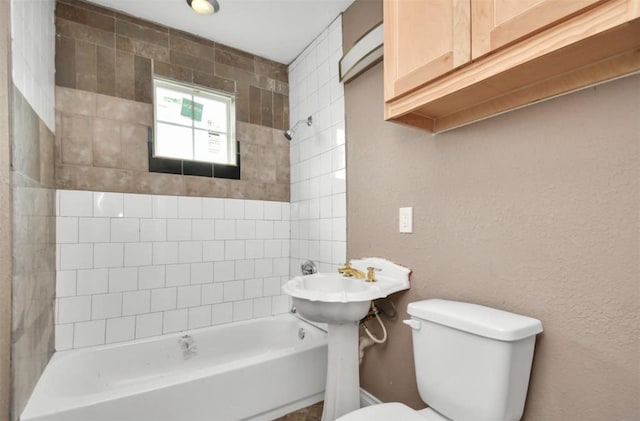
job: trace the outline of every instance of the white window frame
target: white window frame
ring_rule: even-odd
[[[181,82],[153,75],[153,103],[154,125],[153,148],[153,156],[160,158],[171,159],[237,166],[237,152],[235,106],[236,100],[235,95],[215,90],[198,85]],[[223,132],[214,130],[206,130],[208,133],[223,134],[227,135],[227,160],[223,162],[208,160],[196,159],[194,155],[192,159],[182,157],[162,155],[157,154],[157,142],[159,130],[158,126],[156,93],[158,87],[174,91],[183,95],[191,96],[191,101],[194,101],[195,96],[203,97],[215,101],[225,103],[227,111],[227,131]],[[204,129],[196,128],[192,119],[191,130],[191,140],[193,145],[195,145],[195,134],[196,130],[206,131]],[[160,120],[161,123],[185,128],[189,126]],[[195,147],[191,148],[195,151]]]

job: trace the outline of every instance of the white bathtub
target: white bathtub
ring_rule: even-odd
[[[327,337],[325,332],[289,314],[241,322],[126,343],[59,352],[53,356],[38,383],[21,417],[21,421],[162,421],[195,421],[270,420],[322,400],[325,384],[327,357]],[[182,349],[179,338],[186,333],[194,339],[196,351],[191,353]]]

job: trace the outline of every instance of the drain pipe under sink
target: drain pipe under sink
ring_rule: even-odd
[[[375,345],[375,343],[371,338],[364,336],[360,336],[359,339],[359,364],[363,364],[362,363],[364,357],[364,353],[366,348],[372,345]]]

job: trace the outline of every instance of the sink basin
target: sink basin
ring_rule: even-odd
[[[367,282],[363,279],[345,277],[338,273],[321,273],[293,278],[282,287],[283,292],[291,296],[298,313],[309,320],[328,324],[328,368],[322,421],[331,421],[347,413],[359,408],[358,323],[368,312],[371,300],[385,297],[392,293],[408,289],[410,270],[387,260],[379,258],[366,258],[351,261],[351,267],[366,273],[368,267],[376,268],[375,277],[377,282]]]
[[[318,273],[311,275],[294,277],[282,287],[283,292],[291,296],[297,311],[304,317],[314,322],[333,323],[355,322],[363,318],[367,313],[370,301],[388,296],[392,293],[404,290],[409,288],[409,276],[410,270],[387,260],[379,258],[366,258],[351,261],[352,267],[366,273],[367,267],[376,267],[376,282],[367,282],[363,279],[358,279],[351,277],[346,277],[338,273]]]
[[[300,315],[306,319],[314,322],[325,323],[338,323],[355,322],[360,320],[365,317],[368,312],[370,305],[370,301],[357,301],[345,303],[335,302],[313,302],[302,298],[292,297],[293,304]]]
[[[293,303],[299,314],[311,321],[326,323],[335,323],[354,322],[361,319],[367,314],[371,298],[371,291],[363,280],[345,277],[339,274],[329,273],[317,273],[312,275],[302,276],[293,279],[283,286],[283,291],[291,296]]]
[[[345,277],[337,273],[317,273],[312,275],[296,277],[296,281],[289,285],[293,287],[290,292],[301,298],[304,298],[316,301],[341,302],[356,301],[362,301],[371,299],[370,294],[370,289],[363,280],[354,278]]]

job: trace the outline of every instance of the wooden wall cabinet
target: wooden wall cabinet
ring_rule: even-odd
[[[602,0],[473,0],[471,34],[473,41],[473,55],[474,59],[543,29],[559,23],[596,5],[605,1]]]
[[[385,73],[390,76],[389,83],[385,85],[385,100],[390,100],[407,92],[470,61],[471,57],[470,34],[470,0],[427,1],[423,0],[396,0],[387,2],[385,6],[385,36],[389,31],[393,36],[385,38],[385,46],[389,40],[394,47],[385,50]]]
[[[419,127],[434,132],[439,132],[554,96],[620,76],[640,71],[640,0],[384,0],[384,22],[385,26],[384,59],[385,118]]]

